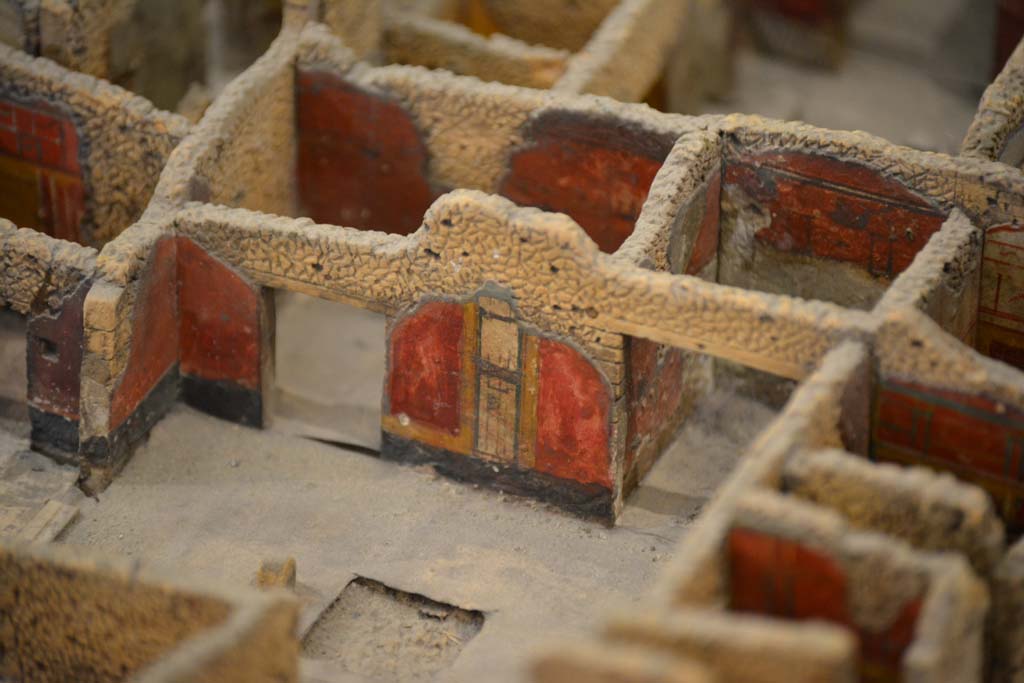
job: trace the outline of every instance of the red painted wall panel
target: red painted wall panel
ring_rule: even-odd
[[[610,488],[612,484],[609,457],[611,395],[598,370],[581,354],[567,345],[541,338],[539,346],[537,417],[536,469],[547,474],[584,483],[595,483]]]
[[[693,275],[697,274],[712,261],[717,254],[719,241],[720,225],[721,187],[722,181],[720,173],[716,173],[707,185],[705,199],[704,216],[693,246],[688,262],[684,273]]]
[[[662,346],[641,338],[629,338],[629,364],[630,374],[627,387],[628,423],[625,469],[628,473],[642,449],[654,449],[659,443],[659,438],[664,430],[674,428],[677,423],[674,418],[682,402],[683,394],[683,350]]]
[[[180,369],[183,374],[214,381],[226,380],[252,390],[259,390],[261,383],[261,303],[260,288],[251,284],[186,238],[178,238],[178,263],[177,272],[180,319]]]
[[[71,118],[51,106],[43,103],[29,105],[8,100],[0,100],[0,131],[5,132],[0,138],[0,152],[49,168],[75,174],[80,172],[77,132]]]
[[[64,300],[58,314],[54,317],[47,315],[31,316],[28,323],[28,336],[29,346],[27,355],[28,383],[28,402],[36,409],[72,420],[79,419],[81,368],[83,356],[83,305],[92,280],[82,282],[74,293]]]
[[[944,218],[940,211],[896,181],[864,166],[821,156],[794,152],[731,154],[726,163],[725,183],[737,186],[756,201],[771,218],[771,224],[756,233],[757,241],[781,251],[854,264],[875,275],[893,278],[909,266],[915,255],[941,226]]]
[[[85,194],[79,158],[79,138],[72,119],[51,105],[40,102],[29,104],[0,99],[0,180],[0,193],[8,193],[3,202],[5,217],[15,220],[22,227],[29,227],[61,239],[81,242],[80,225],[85,209]],[[35,193],[25,193],[25,182],[35,185]]]
[[[916,623],[922,604],[921,596],[913,597],[903,605],[892,622],[879,631],[870,631],[853,621],[848,601],[847,578],[841,565],[821,551],[809,548],[796,541],[744,528],[733,528],[728,535],[727,548],[730,582],[730,609],[793,620],[823,620],[850,628],[856,634],[860,647],[860,677],[862,681],[900,681],[902,656],[913,640]]]
[[[1024,369],[1024,276],[1024,247],[1021,243],[1022,226],[1008,225],[989,226],[986,231],[983,261],[983,289],[978,310],[979,316],[977,341],[979,350],[996,359]]]
[[[656,134],[623,128],[610,121],[559,112],[535,119],[526,133],[524,146],[512,155],[507,173],[498,192],[519,204],[567,214],[579,224],[605,253],[614,252],[631,233],[654,178],[671,148],[672,140],[659,138]]]
[[[884,380],[879,390],[872,434],[872,452],[877,459],[917,463],[939,469],[948,469],[987,488],[996,498],[1007,522],[1016,527],[1024,525],[1024,507],[1020,498],[1024,491],[1024,413],[982,396],[938,389],[914,383]]]
[[[135,304],[129,360],[112,398],[109,430],[112,431],[127,419],[178,358],[178,322],[176,306],[177,273],[176,246],[174,238],[165,238],[158,243],[146,272],[138,286],[138,295]]]
[[[416,311],[395,324],[389,337],[388,383],[389,414],[396,416],[404,415],[417,422],[457,435],[460,430],[460,405],[462,373],[463,307],[460,303],[432,302],[419,307]]]
[[[841,567],[828,557],[795,542],[743,528],[735,528],[729,533],[728,546],[730,581],[730,609],[791,619],[823,619],[844,625],[850,620],[846,594],[846,577]]]
[[[409,113],[398,104],[382,95],[358,88],[332,74],[299,69],[297,77],[296,94],[298,150],[297,170],[299,195],[305,214],[318,222],[402,234],[413,232],[420,226],[426,209],[442,193],[431,187],[426,177],[428,152]]]

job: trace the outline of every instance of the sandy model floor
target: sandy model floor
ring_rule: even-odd
[[[555,635],[584,628],[609,607],[636,599],[650,585],[685,529],[735,464],[742,449],[773,415],[770,409],[723,392],[712,395],[630,500],[617,528],[611,529],[550,510],[543,505],[448,481],[423,468],[411,468],[293,436],[237,427],[179,406],[162,422],[98,502],[84,501],[78,520],[60,540],[104,551],[146,558],[151,563],[235,583],[249,583],[262,558],[296,557],[300,594],[309,602],[303,618],[306,626],[357,576],[486,615],[482,630],[465,647],[444,677],[450,681],[515,680],[526,649],[549,642]]]

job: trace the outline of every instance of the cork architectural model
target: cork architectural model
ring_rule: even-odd
[[[902,148],[874,136],[746,115],[685,116],[693,100],[725,87],[731,27],[752,23],[769,43],[800,30],[830,63],[840,43],[847,3],[746,2],[733,9],[705,1],[532,2],[285,2],[280,32],[263,54],[188,120],[104,79],[116,79],[116,27],[127,21],[173,21],[142,2],[0,2],[0,98],[0,300],[24,325],[31,449],[77,471],[81,490],[101,497],[177,403],[252,430],[274,430],[276,292],[287,291],[372,311],[386,318],[379,458],[425,467],[458,484],[548,504],[544,514],[574,516],[614,528],[629,497],[717,385],[731,383],[780,408],[685,534],[655,586],[575,639],[522,655],[521,679],[538,681],[1024,681],[1024,480],[1024,174],[1021,170],[1024,48],[1019,46],[985,94],[958,156]],[[61,543],[28,545],[22,537],[0,545],[0,680],[298,681],[300,594],[172,579],[132,561],[84,557]],[[189,82],[153,99],[177,109]],[[180,65],[200,55],[179,44]]]

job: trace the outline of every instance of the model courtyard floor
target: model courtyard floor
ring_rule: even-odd
[[[572,631],[581,631],[605,610],[637,599],[652,582],[685,530],[738,460],[743,448],[774,414],[768,408],[724,392],[712,394],[630,499],[616,529],[580,520],[538,504],[448,481],[426,469],[410,468],[291,435],[241,428],[181,407],[174,408],[107,491],[81,505],[78,519],[59,540],[99,551],[144,558],[150,564],[236,584],[249,584],[261,560],[294,556],[298,565],[297,593],[307,602],[301,625],[306,629],[355,577],[365,577],[397,589],[486,615],[482,630],[469,642],[443,678],[459,681],[517,679],[525,650]]]

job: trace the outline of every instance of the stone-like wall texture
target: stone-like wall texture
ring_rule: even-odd
[[[6,618],[0,630],[0,675],[13,680],[115,682],[133,676],[132,680],[150,683],[193,680],[227,683],[231,681],[297,681],[296,605],[289,597],[244,591],[220,592],[181,583],[141,570],[136,562],[89,559],[80,549],[3,546],[0,551],[0,605]]]
[[[44,209],[44,218],[27,221],[26,227],[36,227],[95,247],[106,243],[139,217],[147,205],[167,157],[188,130],[188,124],[183,118],[154,109],[148,102],[106,82],[65,69],[47,60],[35,59],[13,49],[0,46],[0,102],[4,103],[1,115],[4,131],[0,154],[3,209],[14,217],[29,218],[34,210]]]

